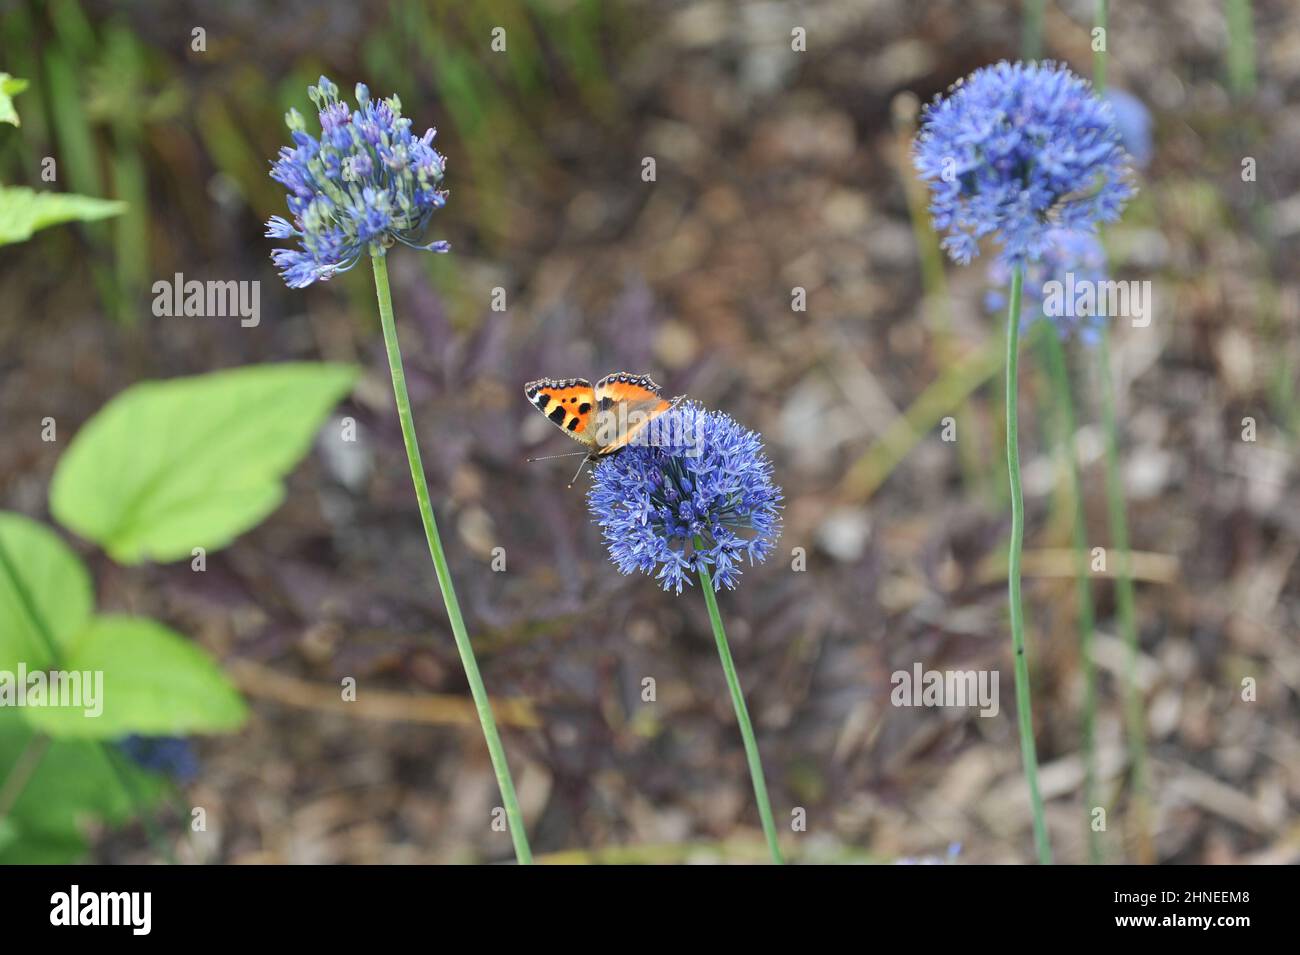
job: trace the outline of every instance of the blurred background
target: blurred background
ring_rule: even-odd
[[[41,441],[38,421],[52,415],[68,435],[128,384],[262,362],[317,359],[360,363],[364,377],[337,413],[358,420],[361,439],[345,453],[325,441],[290,478],[287,503],[194,574],[187,563],[123,568],[80,540],[102,606],[159,618],[215,654],[254,711],[242,732],[188,741],[179,804],[206,807],[208,831],[192,834],[175,806],[157,810],[183,862],[456,862],[512,859],[509,837],[490,825],[499,798],[427,556],[395,416],[368,269],[295,293],[274,275],[261,223],[286,209],[268,168],[317,75],[399,96],[417,131],[436,125],[451,194],[430,235],[453,243],[446,257],[395,250],[389,264],[417,426],[454,577],[505,738],[535,852],[548,861],[761,861],[766,857],[738,733],[699,593],[673,595],[611,566],[567,461],[523,464],[525,456],[571,450],[521,396],[526,379],[642,371],[763,433],[787,501],[778,553],[720,600],[764,758],[778,824],[803,807],[808,831],[783,835],[794,861],[1032,862],[1034,854],[1016,734],[1005,591],[1008,514],[1000,396],[1001,318],[985,313],[988,254],[966,269],[942,261],[907,154],[919,106],[975,68],[1034,48],[1091,76],[1093,3],[845,0],[668,3],[565,0],[222,3],[11,0],[3,5],[0,68],[31,83],[16,100],[23,126],[0,134],[0,181],[126,200],[121,218],[45,231],[4,251],[0,275],[0,508],[44,519],[58,447]],[[1285,0],[1110,3],[1109,84],[1136,95],[1151,124],[1139,196],[1106,236],[1113,276],[1153,282],[1153,323],[1113,330],[1114,359],[1141,649],[1138,672],[1150,757],[1150,831],[1134,832],[1122,729],[1122,653],[1110,576],[1095,577],[1105,861],[1300,862],[1300,511],[1296,491],[1300,298],[1300,9]],[[1082,687],[1068,489],[1052,432],[1044,367],[1028,349],[1020,383],[1027,508],[1026,601],[1039,757],[1057,859],[1086,860],[1080,729]],[[923,667],[1000,670],[1001,713],[892,707],[890,673]],[[261,280],[261,323],[153,316],[151,284],[179,273],[194,279]],[[1108,547],[1096,362],[1071,346],[1088,543]],[[155,860],[140,823],[108,827],[88,818],[95,862]],[[339,681],[356,677],[358,702],[339,701]],[[41,182],[42,158],[57,158],[57,182]],[[642,702],[643,678],[656,679],[657,701]]]

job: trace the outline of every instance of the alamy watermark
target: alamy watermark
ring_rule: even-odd
[[[162,279],[155,282],[151,289],[154,294],[152,310],[155,317],[239,317],[241,327],[257,327],[260,322],[260,280],[186,280],[183,273],[175,273],[172,280]]]
[[[925,670],[921,662],[915,662],[911,671],[903,670],[895,671],[891,676],[892,689],[890,696],[891,703],[898,707],[978,707],[980,717],[996,717],[999,712],[999,670]]]
[[[49,919],[51,926],[115,926],[130,927],[134,936],[150,935],[152,894],[148,891],[81,891],[79,884],[72,884],[68,892],[54,892],[50,898],[51,909]]]
[[[103,670],[28,670],[25,663],[19,662],[17,671],[0,670],[0,706],[67,708],[82,708],[86,717],[97,718],[103,713]]]
[[[1134,328],[1144,328],[1150,325],[1153,310],[1152,283],[1148,280],[1106,280],[1076,279],[1074,272],[1067,272],[1063,281],[1054,279],[1043,284],[1043,311],[1050,318],[1079,318],[1083,317],[1130,318]]]

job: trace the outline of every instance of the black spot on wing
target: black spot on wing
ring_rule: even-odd
[[[568,422],[567,429],[570,431],[576,431],[578,426],[580,422],[579,418],[575,416]]]
[[[550,401],[550,395],[544,393],[540,393],[535,396],[534,403],[539,410],[545,410]]]
[[[557,424],[562,426],[566,417],[566,412],[562,405],[557,404],[557,405],[550,413],[548,417]]]
[[[578,415],[585,415],[589,413],[591,409],[591,404],[584,402],[579,406],[578,411]]]

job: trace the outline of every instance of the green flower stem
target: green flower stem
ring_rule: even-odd
[[[385,256],[371,255],[382,328],[407,458],[428,545],[460,658],[466,675],[502,797],[517,861],[521,864],[532,864],[532,856],[515,790],[490,703],[465,626],[436,524],[415,431],[393,312]]]
[[[1012,275],[1006,334],[1006,439],[1012,518],[1008,571],[1009,604],[1013,647],[1016,703],[1022,759],[1030,796],[1035,842],[1040,863],[1051,864],[1052,856],[1045,820],[1044,807],[1039,787],[1037,759],[1033,730],[1028,664],[1026,657],[1021,594],[1021,559],[1024,529],[1024,512],[1019,459],[1017,410],[1019,333],[1023,276],[1023,266],[1016,266]]]
[[[1102,48],[1094,52],[1093,84],[1098,96],[1104,94],[1107,80],[1106,71],[1107,51],[1110,41],[1108,27],[1108,0],[1097,0],[1095,8],[1094,28],[1102,30],[1103,43]]]
[[[177,860],[170,844],[155,825],[145,798],[131,779],[128,770],[117,761],[111,743],[103,740],[93,740],[119,781],[143,826],[152,845],[168,864],[176,864]],[[13,563],[5,545],[0,540],[0,567],[9,579],[27,616],[31,621],[50,659],[57,668],[62,666],[62,654],[45,620]],[[7,792],[10,780],[6,780],[6,813],[17,799],[37,767],[34,763],[13,793]],[[41,747],[37,752],[43,757],[45,747]]]
[[[1039,60],[1042,53],[1042,40],[1044,5],[1044,0],[1023,0],[1023,17],[1021,46],[1022,60]]]
[[[1133,794],[1133,818],[1138,847],[1138,861],[1144,863],[1154,862],[1154,848],[1151,840],[1148,809],[1145,734],[1145,718],[1136,683],[1138,651],[1134,587],[1131,570],[1127,519],[1123,487],[1119,466],[1117,415],[1108,326],[1103,322],[1098,352],[1102,381],[1102,404],[1106,439],[1105,474],[1109,527],[1117,560],[1116,577],[1116,602],[1121,632],[1127,649],[1124,684],[1124,708]],[[1106,54],[1105,50],[1096,52],[1094,59],[1094,86],[1100,96],[1106,87]],[[1103,29],[1108,27],[1108,0],[1097,0],[1095,25]]]
[[[1228,66],[1229,86],[1235,98],[1242,99],[1247,98],[1254,93],[1256,86],[1255,48],[1251,0],[1227,0],[1226,9],[1229,39],[1228,52]]]
[[[1145,735],[1145,718],[1136,678],[1139,649],[1137,635],[1134,585],[1131,568],[1130,548],[1123,486],[1119,463],[1117,411],[1109,343],[1109,330],[1103,325],[1101,342],[1098,351],[1102,382],[1102,403],[1106,440],[1106,485],[1109,527],[1116,559],[1116,602],[1121,632],[1127,650],[1124,677],[1124,707],[1134,801],[1134,814],[1141,861],[1149,863],[1153,859],[1147,810],[1147,778]]]
[[[1096,705],[1097,697],[1097,680],[1093,647],[1095,627],[1095,614],[1088,553],[1084,505],[1079,471],[1074,449],[1074,437],[1077,428],[1075,406],[1071,393],[1064,347],[1055,328],[1043,322],[1044,333],[1041,337],[1050,381],[1057,409],[1059,442],[1066,473],[1067,494],[1073,505],[1073,549],[1075,558],[1079,623],[1080,651],[1084,674],[1084,692],[1082,726],[1082,743],[1085,770],[1084,789],[1085,816],[1090,862],[1098,865],[1103,861],[1100,834],[1091,824],[1091,812],[1097,805]]]
[[[776,864],[785,864],[779,846],[759,753],[753,729],[729,647],[712,583],[707,568],[700,566],[699,575],[719,655],[735,710],[743,741],[761,822],[772,860]],[[700,548],[698,540],[695,547]]]

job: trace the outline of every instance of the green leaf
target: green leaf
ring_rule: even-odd
[[[12,101],[12,97],[24,91],[28,85],[28,80],[13,77],[8,73],[0,72],[0,122],[6,122],[16,126],[21,126],[20,120]]]
[[[207,652],[158,622],[145,618],[112,615],[96,617],[78,638],[75,650],[63,663],[63,671],[79,673],[84,692],[76,706],[26,706],[19,710],[30,725],[57,738],[113,739],[132,734],[162,736],[222,732],[238,728],[247,717],[247,709],[239,694]],[[92,695],[84,695],[87,685],[95,687]]]
[[[83,859],[88,847],[84,838],[78,831],[50,835],[40,832],[29,832],[14,822],[12,839],[7,843],[0,839],[0,865],[68,865]]]
[[[65,865],[78,862],[85,856],[88,847],[80,825],[70,824],[58,831],[52,832],[40,827],[28,825],[28,819],[19,819],[14,812],[0,823],[8,826],[7,838],[0,831],[0,865]],[[27,813],[31,812],[30,807],[23,807]],[[95,818],[88,813],[83,818]]]
[[[98,742],[75,740],[51,740],[4,820],[8,825],[7,835],[0,839],[0,864],[58,864],[78,861],[86,851],[84,827],[92,821],[120,824],[132,816],[134,805]],[[36,736],[12,710],[0,711],[0,767],[11,768],[21,760]],[[137,767],[126,759],[119,759],[120,768],[131,776],[135,789],[148,806],[156,805],[166,791],[163,777]]]
[[[17,514],[0,511],[0,543],[8,560],[0,562],[0,670],[14,671],[21,660],[30,671],[53,663],[48,645],[32,616],[34,611],[43,622],[50,638],[66,654],[74,638],[85,628],[93,612],[94,596],[90,575],[80,559],[51,528]],[[10,570],[18,575],[17,583],[10,575]]]
[[[104,547],[115,560],[129,564],[190,558],[195,547],[216,550],[259,523],[280,504],[285,491],[281,479],[305,454],[328,411],[350,390],[358,370],[348,365],[293,363],[257,366],[187,378],[136,384],[114,398],[79,431],[58,463],[51,486],[51,512],[62,524]]]
[[[25,241],[36,231],[51,226],[71,221],[88,222],[119,215],[127,209],[126,203],[72,194],[42,191],[38,192],[25,187],[0,186],[0,245]]]

